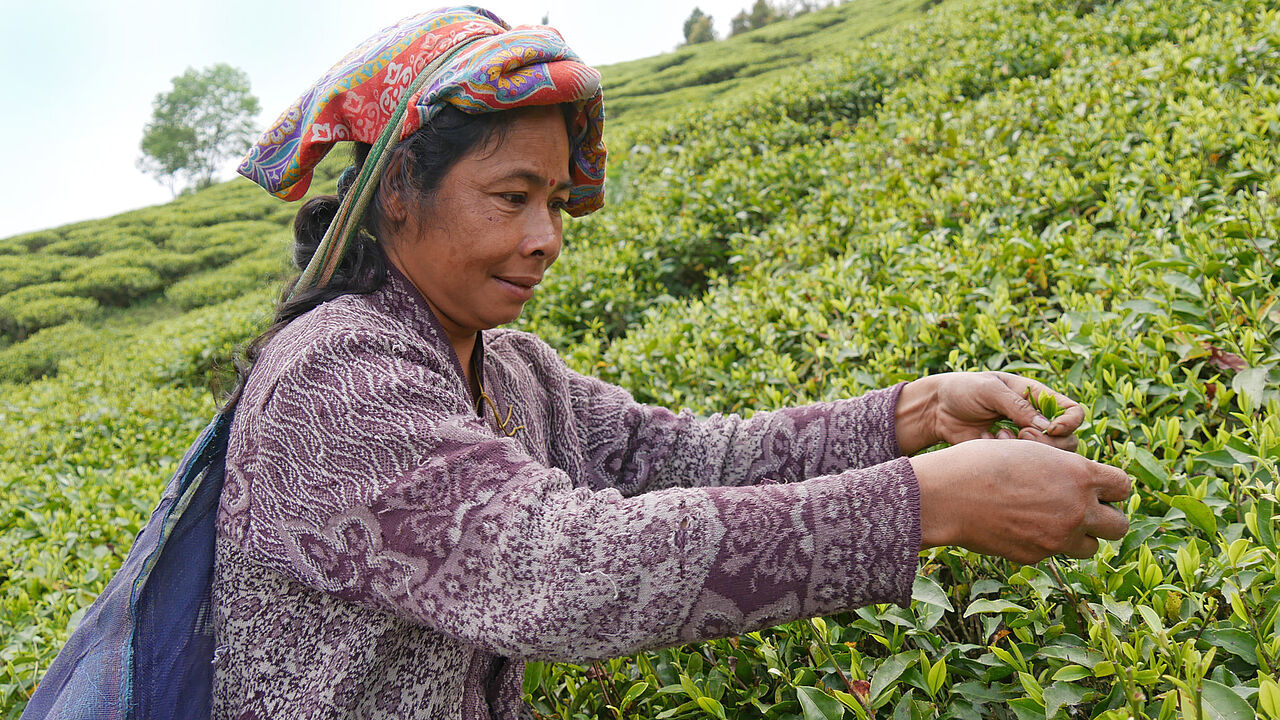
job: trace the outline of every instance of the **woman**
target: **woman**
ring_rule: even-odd
[[[288,111],[250,154],[241,171],[284,198],[303,194],[312,169],[337,138],[357,140],[357,164],[340,181],[340,197],[313,198],[297,215],[296,261],[308,269],[278,310],[276,324],[253,345],[236,395],[219,516],[214,586],[215,636],[214,717],[518,717],[524,658],[585,660],[738,633],[876,602],[908,603],[919,549],[950,543],[1028,563],[1059,552],[1083,558],[1128,528],[1123,515],[1107,504],[1129,493],[1125,473],[1072,454],[1082,409],[1058,394],[1067,412],[1052,423],[1037,415],[1022,393],[1049,391],[1035,382],[996,373],[938,375],[848,400],[758,414],[701,418],[635,403],[625,391],[571,371],[550,348],[528,333],[493,329],[515,319],[561,251],[561,213],[584,215],[602,205],[603,152],[600,81],[549,28],[508,28],[487,12],[458,8],[411,17],[361,46]],[[986,432],[1001,417],[1019,424],[1021,443]],[[907,457],[940,441],[956,444],[943,451]],[[410,109],[401,127],[393,110],[398,100]],[[363,233],[341,248],[361,216]]]

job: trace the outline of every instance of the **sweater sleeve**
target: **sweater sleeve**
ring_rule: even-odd
[[[252,560],[338,598],[394,613],[505,657],[579,661],[630,654],[640,650],[746,632],[805,617],[829,614],[876,602],[909,603],[919,544],[919,487],[906,459],[783,485],[667,489],[627,498],[615,489],[575,488],[567,474],[534,461],[513,439],[495,436],[437,371],[398,352],[394,344],[350,339],[294,369],[277,383],[255,426],[254,452],[236,471],[239,496],[227,500],[250,518],[237,541]]]
[[[884,463],[903,456],[896,439],[895,417],[898,399],[905,383],[866,393],[860,397],[756,413],[747,420],[735,414],[717,414],[701,419],[686,409],[676,414],[666,408],[638,403],[624,389],[572,371],[557,357],[546,361],[564,376],[555,382],[568,387],[579,436],[583,439],[592,486],[614,486],[626,496],[672,487],[746,486],[767,482],[790,483]]]

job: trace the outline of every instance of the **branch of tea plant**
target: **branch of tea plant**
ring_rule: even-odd
[[[1134,681],[1134,676],[1132,666],[1125,668],[1127,677],[1126,686],[1126,694],[1131,716],[1135,720],[1148,717],[1142,710],[1139,703],[1139,692]]]
[[[1121,668],[1121,662],[1120,641],[1112,630],[1110,620],[1105,616],[1101,618],[1100,623],[1106,634],[1100,637],[1104,640],[1102,644],[1105,655],[1112,665],[1116,677],[1123,686],[1126,698],[1132,709],[1136,697],[1137,687],[1132,672],[1132,668],[1126,665],[1122,673]],[[1137,720],[1147,717],[1139,712],[1134,712],[1133,717]]]
[[[1268,256],[1257,242],[1258,230],[1254,227],[1252,210],[1251,208],[1246,217],[1250,232],[1247,239],[1257,252],[1257,256],[1269,265],[1273,270],[1280,269],[1274,261]],[[1263,204],[1263,195],[1258,192],[1257,184],[1253,183],[1250,189],[1257,207],[1259,224],[1265,225],[1265,208]]]
[[[706,657],[713,667],[720,667],[719,657],[715,653],[710,642],[698,645],[702,651],[703,656]],[[736,674],[731,667],[727,674],[743,689],[749,691],[749,689]]]
[[[1027,348],[1032,353],[1044,364],[1049,367],[1054,380],[1060,380],[1064,374],[1061,366],[1052,359],[1050,355],[1037,349],[1039,345],[1028,336]],[[1037,313],[1041,320],[1042,324],[1059,342],[1065,351],[1068,347],[1067,341],[1044,315],[1043,309],[1037,308]]]
[[[1243,474],[1239,466],[1232,467],[1233,479],[1229,484],[1232,505],[1237,513],[1237,521],[1243,523],[1245,519],[1246,514],[1241,495],[1243,491],[1242,486],[1244,481]]]
[[[1194,638],[1194,643],[1198,644],[1204,631],[1206,628],[1209,620],[1216,612],[1218,605],[1216,598],[1210,596],[1206,596],[1206,605],[1211,604],[1208,608],[1202,607],[1205,611],[1201,619],[1200,626]]]
[[[1069,587],[1064,581],[1061,575],[1055,557],[1048,557],[1048,566],[1052,576],[1060,589],[1069,596],[1073,604],[1078,610],[1083,610],[1094,622],[1098,619],[1096,615],[1087,603],[1082,602],[1080,598],[1073,588]]]
[[[809,617],[805,624],[815,641],[824,651],[847,689],[848,693],[856,698],[858,697],[850,680],[843,671],[831,652],[826,639],[822,634],[813,619]]]
[[[1250,612],[1245,600],[1242,590],[1235,585],[1231,580],[1226,580],[1227,584],[1233,589],[1240,600],[1240,608],[1255,638],[1262,639],[1266,638],[1258,624],[1257,619],[1255,614]],[[1265,652],[1260,645],[1257,659],[1261,661],[1263,666],[1260,669],[1265,673],[1270,674],[1272,670],[1265,656]]]
[[[617,697],[616,688],[613,683],[611,675],[602,665],[601,661],[593,661],[591,664],[591,670],[587,673],[589,677],[594,677],[599,683],[607,705],[619,708],[620,698]],[[616,712],[621,713],[620,708]]]
[[[977,621],[969,621],[957,612],[949,612],[944,615],[946,626],[950,631],[951,639],[956,642],[971,644],[981,644],[981,628]]]

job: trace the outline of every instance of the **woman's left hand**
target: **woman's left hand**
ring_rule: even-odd
[[[1078,444],[1074,432],[1084,420],[1084,411],[1076,402],[1038,382],[1005,372],[954,372],[924,377],[907,384],[903,389],[897,406],[896,431],[899,446],[905,454],[911,455],[938,442],[954,444],[980,438],[1018,438],[1040,442],[1065,450],[1074,451]],[[1056,400],[1062,414],[1053,420],[1045,419],[1027,398],[1028,389],[1034,398],[1049,392]],[[1004,428],[994,435],[990,428],[997,420],[1010,420],[1019,427],[1017,433]]]

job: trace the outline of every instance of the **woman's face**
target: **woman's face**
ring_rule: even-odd
[[[453,341],[516,319],[562,248],[562,211],[570,196],[568,136],[562,114],[556,106],[526,110],[506,128],[505,136],[464,155],[443,178],[433,198],[419,214],[411,212],[387,248],[387,255],[423,295]]]

